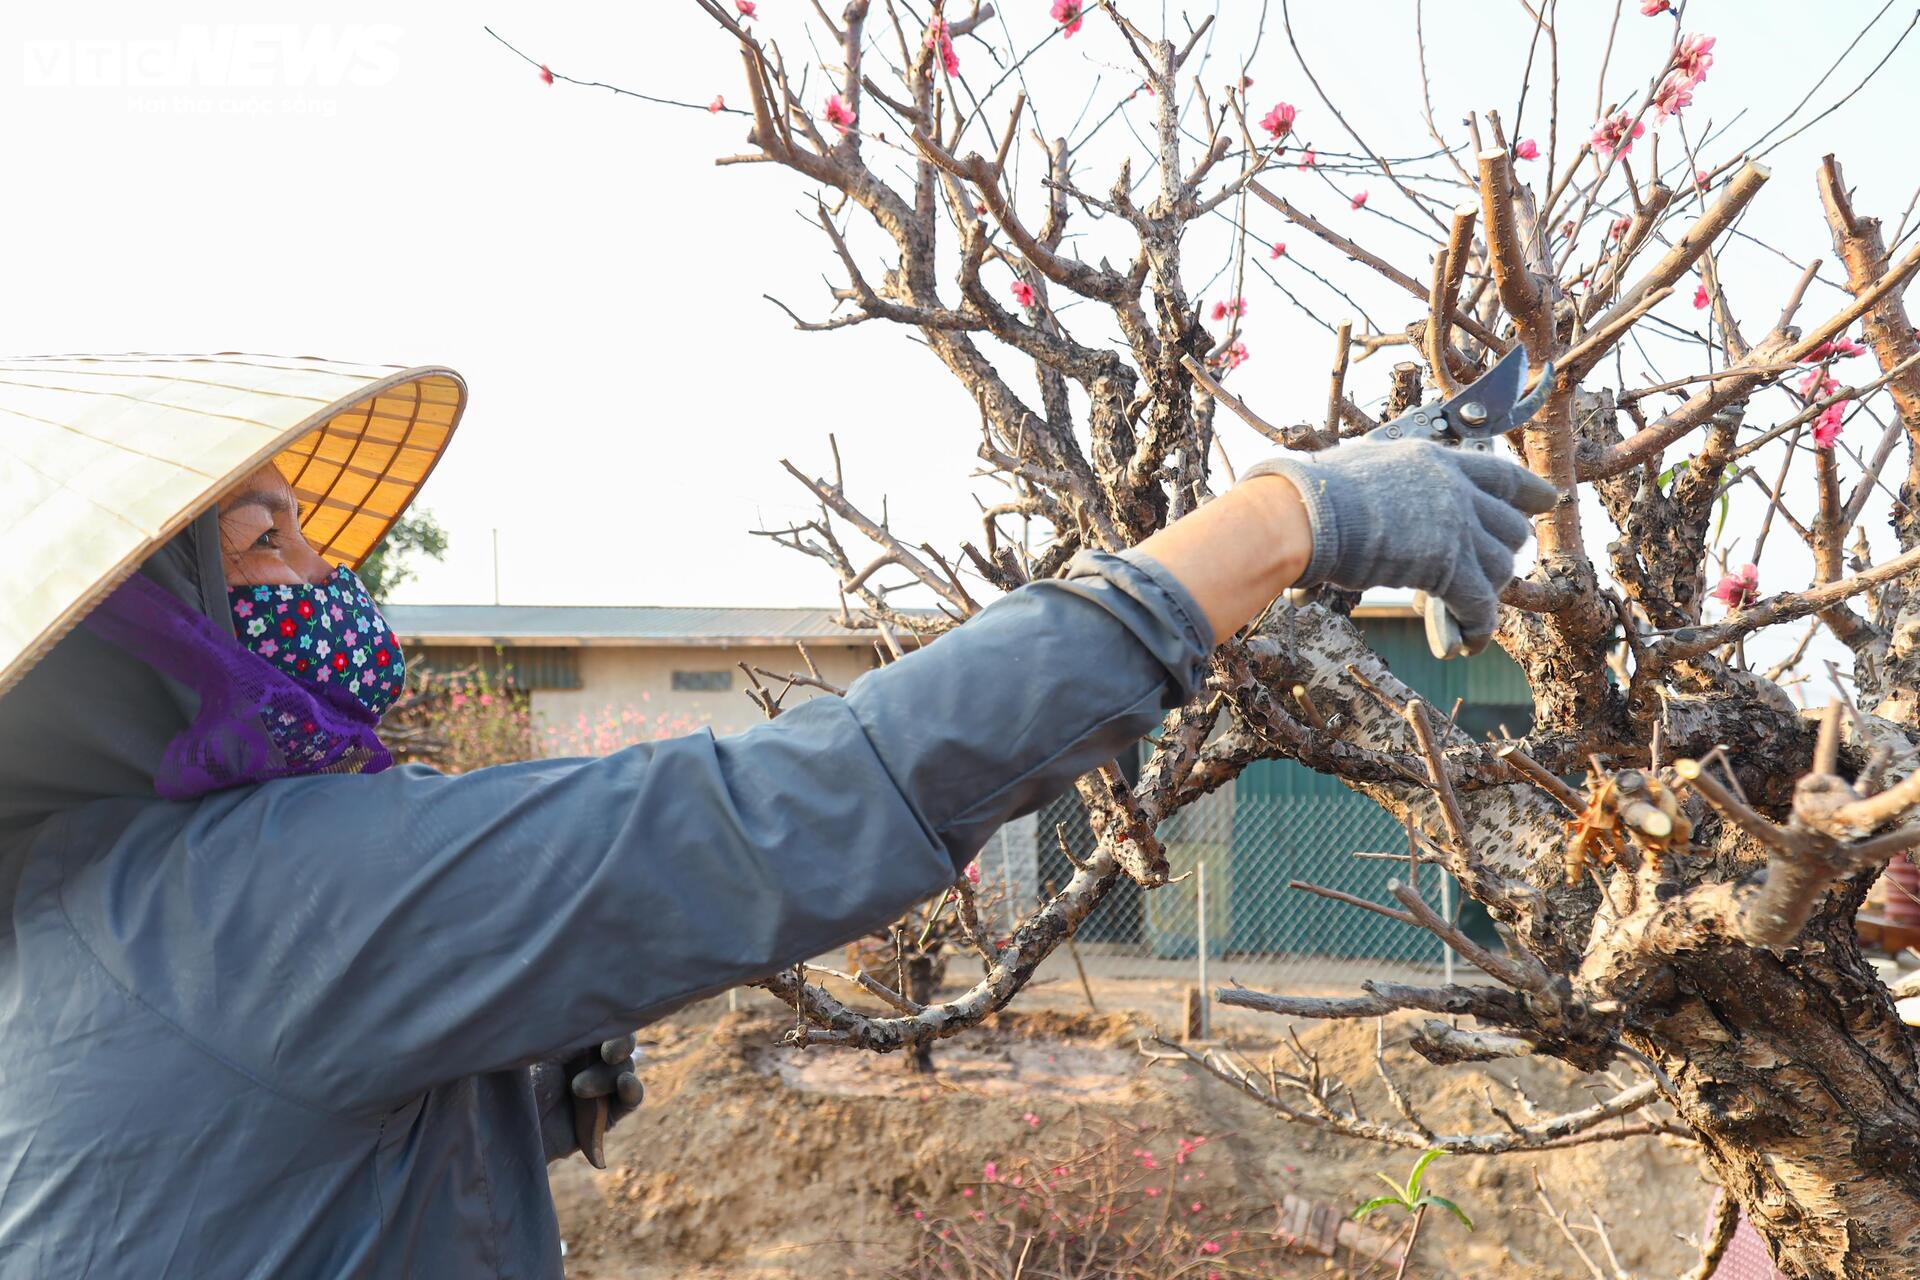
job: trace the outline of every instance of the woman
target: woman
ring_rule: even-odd
[[[1276,460],[1125,555],[1082,554],[1063,577],[1016,590],[934,645],[742,734],[642,744],[601,759],[531,761],[448,778],[421,766],[389,768],[372,727],[398,687],[405,659],[348,569],[410,497],[459,415],[456,403],[425,458],[405,458],[438,371],[408,371],[304,396],[323,405],[273,418],[301,362],[273,363],[269,392],[233,357],[181,375],[76,366],[0,374],[8,388],[36,378],[32,412],[0,397],[0,434],[27,439],[70,397],[90,396],[84,434],[147,460],[189,436],[180,416],[262,425],[278,452],[263,466],[257,439],[182,471],[204,488],[175,532],[111,595],[102,569],[60,616],[92,613],[31,666],[0,706],[0,1277],[559,1277],[562,1264],[544,1165],[568,1146],[565,1093],[537,1098],[533,1064],[571,1058],[683,1004],[846,942],[952,882],[994,830],[1133,743],[1199,686],[1211,647],[1292,584],[1419,586],[1445,597],[1473,643],[1484,643],[1529,522],[1556,494],[1528,471],[1488,456],[1407,443]],[[78,562],[106,516],[48,554]],[[414,414],[401,437],[392,402],[410,389]]]

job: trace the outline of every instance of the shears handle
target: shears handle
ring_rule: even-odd
[[[1428,647],[1434,657],[1441,660],[1471,655],[1472,650],[1466,643],[1457,620],[1440,598],[1422,592],[1416,593],[1415,604],[1422,614]]]
[[[611,1101],[609,1097],[581,1098],[576,1096],[571,1098],[574,1132],[579,1149],[592,1167],[602,1170],[606,1169],[605,1138],[610,1121]]]

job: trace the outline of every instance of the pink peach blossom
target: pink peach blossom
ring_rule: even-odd
[[[847,107],[840,94],[832,94],[827,100],[824,113],[827,121],[844,134],[854,125],[856,117],[854,112]]]
[[[1015,280],[1011,287],[1011,291],[1016,301],[1024,308],[1032,308],[1035,304],[1035,294],[1032,285],[1023,280]]]
[[[1736,609],[1752,602],[1759,595],[1759,578],[1757,566],[1750,562],[1739,566],[1722,578],[1712,591],[1712,595],[1730,609]]]
[[[927,46],[937,49],[947,76],[959,75],[960,65],[949,31],[947,21],[943,18],[936,18],[931,25],[926,42]]]
[[[1690,86],[1696,86],[1704,80],[1714,60],[1712,50],[1716,42],[1716,37],[1697,34],[1684,36],[1675,55],[1673,75]]]
[[[710,113],[716,114],[724,110],[726,106],[723,95],[716,94],[712,101],[708,104],[707,109]]]
[[[1662,121],[1675,116],[1692,103],[1692,92],[1697,82],[1686,80],[1676,76],[1669,76],[1661,85],[1656,94],[1654,103],[1657,119]]]
[[[1051,17],[1063,27],[1065,36],[1069,38],[1080,31],[1083,21],[1083,0],[1054,0],[1051,9]]]
[[[1709,292],[1703,283],[1697,287],[1693,300],[1693,306],[1697,309],[1705,309],[1711,304],[1711,298]]]
[[[1839,383],[1822,368],[1816,367],[1803,376],[1795,388],[1803,399],[1812,400],[1821,398],[1831,395],[1839,390]]]
[[[1368,191],[1362,190],[1350,199],[1350,208],[1354,210],[1358,210],[1366,204],[1368,197]]]
[[[1520,160],[1532,160],[1537,159],[1540,153],[1536,140],[1530,138],[1520,141],[1514,148],[1514,157]]]
[[[1837,440],[1843,428],[1845,412],[1850,402],[1838,401],[1824,409],[1815,421],[1812,435],[1815,446],[1822,449],[1831,448]]]
[[[1279,102],[1258,123],[1277,140],[1291,132],[1296,116],[1296,108],[1289,103]]]
[[[1286,252],[1286,244],[1283,242],[1277,242],[1271,246],[1270,255],[1270,259],[1278,259],[1284,256]]]
[[[1595,125],[1591,141],[1592,149],[1603,157],[1608,157],[1615,153],[1624,154],[1629,151],[1634,140],[1644,135],[1646,128],[1644,122],[1636,121],[1623,110]]]

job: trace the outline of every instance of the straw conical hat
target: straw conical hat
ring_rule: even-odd
[[[55,642],[150,554],[242,477],[270,458],[287,477],[303,508],[303,532],[316,550],[332,562],[357,566],[407,507],[449,440],[465,406],[466,384],[450,368],[364,365],[309,358],[226,354],[75,356],[0,359],[0,693],[21,677]]]

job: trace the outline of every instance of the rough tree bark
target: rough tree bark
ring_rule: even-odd
[[[1397,1145],[1516,1152],[1651,1133],[1690,1139],[1793,1276],[1863,1278],[1920,1272],[1920,1059],[1855,938],[1854,916],[1879,869],[1920,841],[1905,825],[1920,794],[1920,348],[1902,300],[1920,253],[1858,211],[1832,159],[1813,176],[1845,284],[1838,305],[1808,303],[1816,261],[1783,300],[1748,284],[1736,224],[1757,198],[1781,199],[1766,165],[1722,134],[1690,142],[1674,121],[1707,78],[1710,48],[1672,22],[1595,6],[1578,38],[1611,49],[1620,22],[1658,21],[1673,39],[1627,99],[1603,106],[1593,141],[1565,146],[1553,6],[1531,30],[1532,111],[1555,104],[1547,143],[1511,138],[1496,111],[1469,116],[1465,139],[1439,129],[1419,52],[1429,154],[1389,158],[1353,130],[1279,4],[1281,31],[1318,102],[1261,115],[1239,56],[1279,47],[1254,5],[1149,31],[1143,4],[1054,5],[1056,24],[978,4],[857,0],[807,18],[827,50],[803,76],[768,28],[718,0],[697,0],[742,56],[746,149],[720,163],[776,163],[816,186],[811,209],[843,279],[809,332],[883,321],[908,328],[978,406],[982,464],[1006,490],[951,557],[863,513],[844,481],[787,467],[821,503],[818,519],[765,533],[831,567],[850,621],[924,639],[963,622],[991,595],[1058,572],[1077,549],[1128,546],[1211,496],[1221,407],[1280,449],[1324,449],[1472,376],[1515,343],[1554,372],[1545,407],[1513,445],[1569,496],[1538,524],[1539,563],[1506,593],[1499,641],[1531,681],[1536,726],[1524,742],[1476,742],[1424,706],[1366,644],[1341,591],[1275,607],[1218,648],[1208,688],[1167,718],[1137,786],[1109,767],[1079,781],[1097,844],[1069,852],[1076,874],[1003,940],[962,928],[982,978],[942,1004],[859,971],[834,990],[793,972],[765,984],[802,1012],[806,1041],[914,1053],[999,1009],[1123,875],[1150,889],[1168,877],[1154,824],[1258,759],[1287,758],[1342,779],[1409,826],[1408,878],[1377,911],[1444,936],[1484,979],[1444,989],[1370,983],[1362,996],[1335,1001],[1225,989],[1221,1001],[1310,1018],[1432,1012],[1408,1043],[1435,1065],[1529,1052],[1636,1078],[1595,1107],[1486,1134],[1437,1135],[1406,1108],[1402,1124],[1361,1117],[1307,1060],[1295,1072],[1247,1072],[1230,1054],[1167,1047],[1293,1120]],[[1300,426],[1275,425],[1223,386],[1244,360],[1249,261],[1276,286],[1259,305],[1307,304],[1264,265],[1286,253],[1410,300],[1400,330],[1338,327],[1331,392]],[[1753,667],[1745,643],[1764,627],[1824,625],[1853,652],[1859,700],[1815,719],[1787,694],[1793,666]],[[1124,99],[1048,105],[1047,121],[1080,110],[1079,137],[1042,137],[1025,93],[1064,40],[1095,38],[1137,74]],[[1737,571],[1712,568],[1722,496],[1742,483],[1768,492],[1765,520],[1728,546],[1759,562],[1768,536],[1804,538],[1819,569],[1808,589],[1765,597]],[[1459,934],[1411,887],[1421,866],[1442,866],[1495,915],[1511,945],[1492,953]],[[1616,354],[1629,335],[1690,360],[1694,373],[1626,386]],[[1896,455],[1906,458],[1889,537],[1868,538],[1861,519]],[[1406,350],[1379,394],[1358,391],[1387,347]],[[1584,485],[1614,528],[1596,532],[1576,493]],[[894,604],[904,588],[938,605],[935,619]],[[1732,1228],[1726,1218],[1695,1273],[1706,1276]],[[1734,300],[1779,318],[1742,330]],[[1109,174],[1103,190],[1082,181],[1097,154]],[[856,557],[842,537],[849,526],[876,548]],[[1850,414],[1884,423],[1877,445]]]

